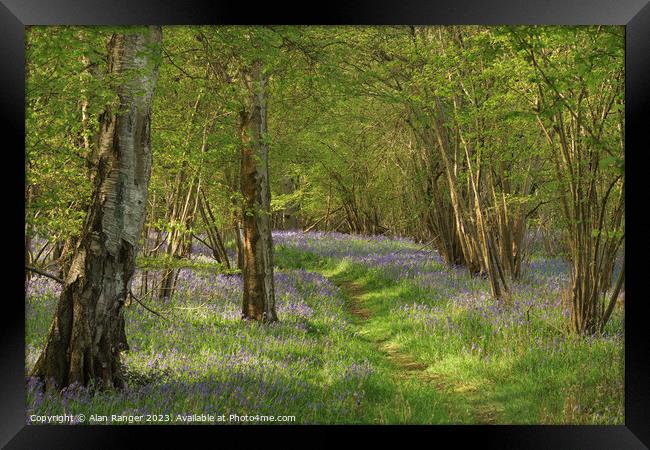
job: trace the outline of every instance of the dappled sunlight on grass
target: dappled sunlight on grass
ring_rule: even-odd
[[[80,387],[61,393],[41,393],[35,381],[28,379],[28,414],[86,413],[103,414],[143,413],[164,414],[216,412],[295,415],[297,423],[623,423],[623,315],[617,310],[604,336],[580,339],[561,331],[567,315],[558,293],[566,277],[566,266],[556,261],[547,264],[538,259],[514,289],[513,302],[507,306],[491,299],[487,282],[460,268],[446,268],[430,252],[421,258],[416,246],[410,241],[310,233],[306,236],[285,233],[276,250],[276,290],[279,323],[264,325],[240,320],[241,277],[182,268],[176,293],[169,303],[156,305],[170,320],[162,321],[133,303],[125,312],[130,351],[122,354],[130,385],[125,391],[97,393]],[[58,286],[36,275],[28,287],[26,306],[26,367],[32,367],[43,344],[57,300]]]
[[[463,268],[447,268],[435,263],[422,270],[393,270],[347,256],[343,259],[329,258],[327,264],[320,260],[317,267],[335,282],[353,282],[366,292],[356,298],[373,313],[362,325],[361,334],[371,341],[403,352],[427,367],[426,371],[439,389],[455,393],[449,402],[465,405],[470,411],[491,410],[490,421],[501,423],[623,423],[623,311],[616,311],[603,337],[579,338],[566,333],[567,308],[561,302],[560,290],[568,280],[568,265],[557,258],[545,259],[537,256],[526,272],[525,277],[513,285],[513,302],[507,305],[492,300],[487,280],[470,276]],[[473,415],[459,415],[450,410],[450,417],[466,422],[481,421]]]

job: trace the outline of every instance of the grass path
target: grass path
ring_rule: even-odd
[[[429,366],[402,350],[399,345],[395,343],[390,335],[372,337],[371,323],[381,319],[382,311],[367,300],[372,292],[364,288],[360,282],[338,275],[328,277],[343,291],[348,301],[348,309],[355,319],[355,323],[359,328],[359,334],[366,337],[376,350],[380,354],[386,359],[395,383],[398,387],[405,383],[414,387],[413,391],[418,392],[435,390],[443,401],[437,407],[443,407],[447,410],[446,414],[451,420],[456,419],[463,423],[490,424],[499,423],[500,413],[503,409],[502,405],[492,401],[487,401],[482,396],[480,390],[459,380],[454,380],[431,371]],[[403,397],[408,403],[409,397]]]
[[[179,287],[167,322],[137,307],[128,309],[126,328],[131,350],[124,355],[132,389],[89,396],[88,391],[42,396],[38,384],[28,381],[27,410],[39,415],[84,414],[206,412],[225,411],[274,415],[294,415],[300,424],[623,424],[623,342],[624,316],[617,309],[606,336],[587,340],[558,335],[557,328],[566,322],[557,299],[566,270],[542,259],[518,292],[519,307],[499,308],[488,298],[486,281],[422,256],[414,244],[405,241],[337,235],[332,237],[291,233],[276,247],[274,275],[279,322],[271,326],[241,322],[241,278],[211,273],[211,268],[194,266],[179,275]],[[26,369],[32,368],[48,334],[61,286],[44,277],[29,284],[26,302]]]

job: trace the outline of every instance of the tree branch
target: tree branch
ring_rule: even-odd
[[[168,318],[164,316],[160,313],[146,306],[138,297],[133,294],[132,290],[129,290],[129,294],[132,298],[144,308],[148,311],[164,320],[169,320]]]
[[[55,275],[49,273],[41,269],[29,265],[25,265],[25,268],[30,271],[41,275],[54,280],[61,284],[64,284],[64,280],[61,278]]]

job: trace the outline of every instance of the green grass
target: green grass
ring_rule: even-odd
[[[168,304],[164,309],[170,320],[166,323],[135,306],[127,310],[127,333],[131,350],[122,356],[129,373],[130,388],[124,392],[88,392],[65,395],[49,392],[44,395],[36,390],[28,390],[28,415],[84,414],[87,419],[92,415],[135,414],[171,415],[182,414],[231,414],[294,415],[297,423],[446,423],[448,418],[438,406],[441,401],[436,390],[424,390],[417,384],[400,382],[393,376],[394,368],[376,349],[372,342],[358,335],[355,320],[347,311],[343,302],[337,304],[317,295],[305,296],[305,301],[315,312],[302,329],[291,317],[270,327],[241,321],[235,317],[229,318],[205,305],[193,301]],[[47,333],[56,298],[52,294],[29,299],[27,306],[27,370],[32,366]],[[220,301],[217,293],[213,301]],[[165,419],[157,423],[169,423]]]
[[[45,393],[28,388],[28,416],[32,414],[170,414],[234,414],[294,415],[297,423],[421,423],[425,424],[478,423],[530,424],[543,423],[623,423],[623,343],[619,335],[591,339],[561,338],[563,318],[552,311],[545,317],[542,308],[533,310],[524,322],[515,320],[515,311],[500,313],[509,326],[497,329],[490,317],[482,315],[475,305],[453,298],[457,293],[441,284],[427,287],[409,277],[395,281],[380,267],[364,265],[349,259],[327,258],[288,246],[277,246],[275,260],[284,285],[296,290],[280,294],[279,305],[295,304],[312,310],[312,314],[281,312],[281,322],[270,327],[239,321],[239,293],[224,276],[215,286],[205,282],[206,271],[196,271],[203,284],[189,279],[186,296],[158,306],[171,320],[164,322],[133,304],[126,312],[130,351],[123,356],[129,374],[130,388],[123,392]],[[27,370],[33,365],[46,336],[57,297],[46,291],[28,298],[26,308]],[[449,276],[457,277],[456,283],[474,297],[487,288],[485,280],[449,271]],[[307,274],[303,269],[318,272],[344,289],[331,295],[326,280]],[[612,333],[623,330],[622,312],[618,310],[607,330]],[[368,312],[367,319],[351,314],[355,304]],[[433,264],[431,268],[446,274],[449,269]]]
[[[354,282],[366,292],[360,299],[364,307],[370,311],[370,319],[359,323],[359,334],[370,341],[380,343],[379,348],[388,346],[410,356],[425,367],[414,379],[413,391],[438,390],[438,408],[446,411],[446,420],[455,423],[478,423],[535,424],[540,423],[619,424],[624,422],[624,354],[622,338],[579,338],[563,331],[564,320],[558,316],[542,319],[532,315],[523,323],[495,333],[494,327],[474,311],[433,292],[423,291],[414,280],[393,281],[384,276],[379,268],[370,268],[344,260],[320,260],[312,266],[339,284]],[[436,307],[435,313],[427,316],[441,319],[433,325],[398,312],[399,307],[414,304]],[[311,257],[292,254],[278,259],[284,264],[310,265]],[[622,311],[618,310],[607,329],[622,330]],[[476,288],[485,282],[479,279],[467,279]],[[451,317],[452,329],[445,326],[446,317]],[[476,344],[480,350],[471,348]]]

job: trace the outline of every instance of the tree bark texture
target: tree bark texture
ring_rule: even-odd
[[[117,91],[120,105],[106,110],[100,121],[100,138],[91,205],[69,269],[45,346],[33,370],[33,375],[45,380],[49,387],[61,387],[76,383],[87,385],[93,380],[103,389],[123,386],[124,382],[120,361],[120,351],[128,349],[124,328],[123,306],[129,292],[131,280],[134,271],[138,239],[141,233],[145,216],[147,193],[151,170],[150,128],[152,97],[157,79],[161,38],[161,27],[153,26],[138,32],[114,35],[109,42],[109,73],[118,80]]]
[[[242,218],[243,234],[243,276],[244,282],[242,316],[243,318],[266,322],[276,321],[273,275],[273,263],[270,206],[270,193],[268,163],[268,145],[265,141],[267,130],[267,115],[266,106],[268,77],[264,74],[261,62],[255,61],[252,66],[248,83],[250,94],[250,102],[248,110],[243,112],[240,117],[240,127],[242,148],[241,159],[241,190],[244,202]]]

